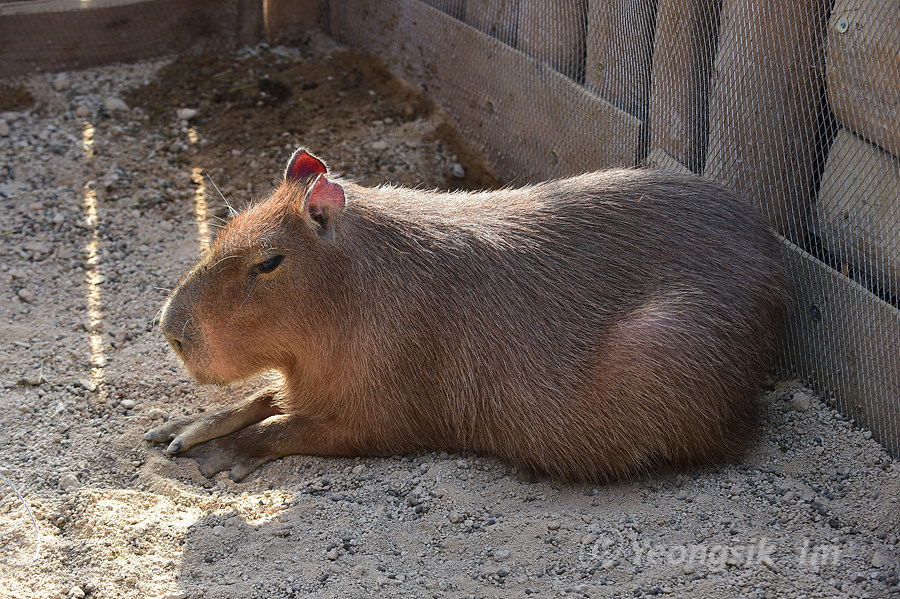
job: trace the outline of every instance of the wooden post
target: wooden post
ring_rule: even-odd
[[[653,37],[657,0],[590,0],[588,10],[588,27],[586,81],[587,86],[609,102],[642,120],[646,120],[650,84]]]
[[[790,239],[802,242],[808,227],[815,182],[819,116],[824,108],[820,92],[824,76],[824,39],[828,0],[799,0],[781,3],[764,0],[722,0],[718,50],[715,62],[715,79],[709,106],[709,137],[705,170],[708,175],[725,183],[761,208],[775,228]]]
[[[587,0],[561,0],[550,2],[543,0],[520,0],[518,22],[517,43],[520,50],[533,57],[548,63],[555,69],[578,82],[583,81],[584,73],[585,40]]]
[[[837,120],[896,156],[900,156],[900,8],[895,0],[836,0],[830,19],[828,29],[826,71],[828,100]]]
[[[658,166],[666,166],[659,161],[660,151],[693,172],[702,172],[708,131],[708,98],[715,55],[721,0],[659,0],[656,23],[650,84],[649,133],[649,161]]]
[[[900,160],[844,128],[840,128],[831,148],[823,177],[817,205],[819,232],[829,251],[867,280],[896,295],[900,295]]]
[[[519,6],[519,0],[467,0],[465,22],[479,30],[511,46],[516,46],[516,37]]]

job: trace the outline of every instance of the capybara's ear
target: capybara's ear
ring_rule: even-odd
[[[320,175],[308,194],[306,202],[306,209],[310,216],[314,218],[318,215],[325,213],[330,216],[334,216],[344,207],[345,201],[344,191],[341,185],[328,180],[324,175]]]
[[[285,180],[300,180],[323,175],[327,172],[327,168],[323,161],[310,153],[304,148],[300,146],[294,153],[289,160],[284,175]]]
[[[323,175],[318,175],[318,177],[310,188],[303,200],[301,210],[302,218],[310,220],[321,238],[333,242],[338,218],[344,207],[345,203],[344,189],[340,185],[329,180]]]

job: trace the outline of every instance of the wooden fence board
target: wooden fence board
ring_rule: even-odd
[[[584,61],[587,0],[557,0],[550,2],[543,0],[520,0],[518,16],[517,45],[525,54],[546,62],[558,71],[579,82],[584,79]]]
[[[517,40],[517,26],[519,6],[519,0],[467,0],[465,22],[479,30],[511,46],[516,46]]]
[[[871,429],[875,438],[885,445],[894,456],[900,455],[900,311],[879,299],[863,287],[782,238],[787,264],[792,274],[793,302],[788,332],[781,356],[782,368],[795,371],[805,378],[813,381],[817,389],[834,396],[840,410]]]
[[[829,22],[826,65],[827,91],[830,106],[838,121],[895,155],[900,157],[900,8],[895,0],[836,0]]]
[[[763,209],[776,229],[793,240],[802,240],[811,219],[810,210],[817,176],[818,126],[823,104],[820,92],[824,76],[823,48],[828,0],[802,0],[780,3],[763,0],[723,0],[720,18],[719,41],[715,64],[715,79],[709,106],[710,120],[705,173],[723,182]]]
[[[708,131],[708,100],[714,59],[721,0],[659,0],[656,24],[650,86],[649,131],[649,147],[651,156],[656,150],[661,150],[694,172],[702,172]]]
[[[263,31],[262,3],[258,0],[150,0],[95,8],[77,8],[65,11],[0,14],[0,78],[19,76],[36,71],[75,69],[118,61],[129,61],[199,48],[210,50],[225,50],[261,41]],[[51,11],[55,5],[51,2],[41,6]]]
[[[900,296],[900,160],[842,127],[838,133],[831,148],[822,181],[817,206],[819,232],[827,248],[844,262],[852,266],[856,272],[877,283],[882,288]]]
[[[609,102],[642,120],[646,119],[650,85],[656,0],[641,0],[625,2],[618,0],[590,0],[587,13],[588,27],[586,82],[587,86]]]
[[[548,66],[449,16],[415,0],[333,0],[331,15],[332,30],[340,41],[383,57],[401,78],[422,88],[460,122],[462,129],[496,166],[501,177],[521,183],[589,171],[607,166],[635,164],[640,130],[640,121],[597,97]]]

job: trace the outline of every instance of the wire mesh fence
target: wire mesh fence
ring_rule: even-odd
[[[900,26],[900,8],[895,0],[799,0],[787,3],[738,0],[296,0],[302,11],[319,11],[329,32],[340,41],[381,56],[398,75],[421,87],[455,119],[461,131],[493,162],[504,183],[518,184],[616,165],[647,166],[699,173],[724,182],[760,208],[783,239],[786,259],[794,285],[791,323],[781,355],[781,370],[798,374],[835,398],[839,409],[865,424],[895,455],[900,453]],[[104,60],[125,60],[150,53],[194,51],[200,45],[232,47],[258,39],[266,11],[292,2],[229,0],[182,3],[171,0],[89,3],[68,14],[47,11],[39,30],[27,30],[21,6],[50,11],[33,1],[0,2],[0,76],[26,72],[39,56],[58,56],[55,66],[69,68]],[[84,35],[101,27],[106,36]]]
[[[801,376],[835,398],[840,409],[862,422],[895,454],[900,450],[900,313],[897,308],[900,273],[900,13],[896,2],[873,0],[858,2],[809,0],[781,4],[754,0],[456,0],[377,2],[345,0],[330,2],[330,25],[338,40],[381,54],[402,75],[427,89],[498,165],[501,177],[512,184],[616,165],[658,167],[699,173],[724,182],[760,208],[784,242],[786,260],[794,283],[791,326],[781,353],[781,369]]]

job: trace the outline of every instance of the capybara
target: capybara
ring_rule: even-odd
[[[166,339],[198,382],[224,384],[268,370],[281,373],[273,387],[225,410],[173,419],[146,434],[147,440],[168,443],[168,452],[194,457],[206,477],[225,470],[237,481],[263,463],[284,455],[359,456],[438,450],[494,454],[534,474],[567,480],[608,481],[662,466],[693,466],[738,457],[754,431],[758,387],[772,364],[785,309],[785,278],[777,240],[754,210],[720,185],[696,176],[637,169],[607,170],[515,189],[470,193],[445,193],[384,186],[370,189],[328,175],[324,163],[301,147],[290,159],[283,181],[271,196],[235,216],[167,300],[160,318]]]

